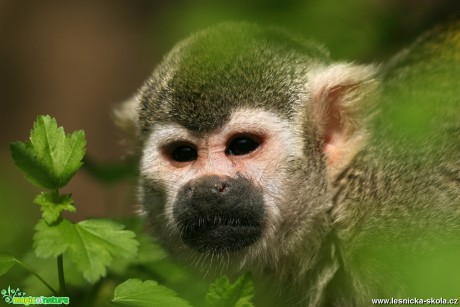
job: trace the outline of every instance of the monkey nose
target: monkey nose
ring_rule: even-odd
[[[190,182],[185,185],[183,191],[185,197],[191,198],[208,196],[213,195],[218,197],[226,195],[231,191],[232,184],[228,178],[215,176],[206,176]]]

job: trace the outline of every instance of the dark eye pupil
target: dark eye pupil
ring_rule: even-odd
[[[228,155],[244,155],[249,153],[253,151],[259,147],[259,142],[255,140],[248,137],[240,137],[235,139],[229,144],[227,149],[226,152]]]
[[[172,157],[175,161],[182,162],[188,162],[193,161],[197,159],[197,151],[193,148],[189,146],[183,146],[176,148],[172,153]]]

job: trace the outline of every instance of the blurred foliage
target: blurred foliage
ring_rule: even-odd
[[[381,214],[378,218],[369,218],[359,235],[362,240],[353,247],[355,257],[351,266],[366,280],[370,280],[383,292],[423,298],[431,297],[458,298],[460,291],[460,254],[458,185],[460,178],[459,168],[460,144],[460,19],[456,18],[441,24],[423,35],[381,67],[381,90],[376,120],[372,128],[373,138],[372,144],[376,149],[380,165],[388,173],[392,172],[406,180],[405,190],[401,191],[396,177],[391,190],[395,198],[389,203],[384,199],[372,204],[365,204],[375,208],[374,216]],[[393,212],[379,209],[385,206],[394,206]]]
[[[372,48],[376,45],[376,41],[380,36],[378,32],[379,28],[375,22],[376,12],[368,1],[354,0],[348,1],[346,5],[331,1],[304,1],[296,0],[284,1],[274,0],[264,1],[260,0],[252,1],[239,1],[225,2],[203,1],[196,3],[189,0],[184,6],[170,12],[178,22],[173,24],[172,33],[175,37],[184,36],[183,31],[193,32],[201,28],[230,20],[249,21],[264,25],[276,25],[284,27],[293,32],[297,32],[308,38],[318,39],[330,49],[334,51],[334,56],[340,58],[351,56],[355,58],[368,54]],[[346,27],[347,31],[343,32],[337,30]],[[172,15],[164,18],[171,19]]]
[[[155,48],[159,48],[165,52],[179,40],[198,30],[226,21],[246,21],[264,25],[274,25],[286,28],[290,32],[301,34],[305,38],[312,39],[325,45],[331,52],[333,58],[345,60],[372,61],[384,59],[406,45],[422,31],[431,25],[443,20],[460,9],[460,3],[454,0],[438,1],[382,1],[351,0],[346,2],[339,2],[332,0],[313,1],[297,0],[253,0],[221,1],[205,0],[195,1],[186,0],[179,2],[171,2],[170,6],[163,7],[156,22],[152,24],[152,31],[160,38],[154,42]]]

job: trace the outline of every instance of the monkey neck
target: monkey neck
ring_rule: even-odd
[[[272,300],[277,300],[278,305],[301,306],[336,306],[349,305],[354,302],[352,285],[350,277],[343,263],[337,242],[336,234],[331,230],[327,235],[319,248],[311,259],[307,259],[307,253],[300,253],[293,255],[286,255],[280,258],[275,270],[269,270],[268,275],[266,270],[260,272],[258,283],[262,289],[258,290],[266,297],[268,293],[274,294],[275,298],[269,297],[264,301],[260,301],[261,305],[275,305]]]

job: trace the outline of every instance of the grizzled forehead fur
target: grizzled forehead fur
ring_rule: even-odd
[[[145,134],[155,122],[173,122],[178,123],[191,130],[199,132],[209,132],[222,126],[233,110],[247,107],[260,108],[277,113],[281,116],[291,116],[299,99],[299,95],[304,91],[308,69],[316,61],[327,62],[327,53],[321,48],[293,37],[282,31],[274,29],[262,29],[256,26],[242,23],[229,23],[201,32],[178,44],[158,67],[140,92],[141,107],[140,120],[141,128]]]

